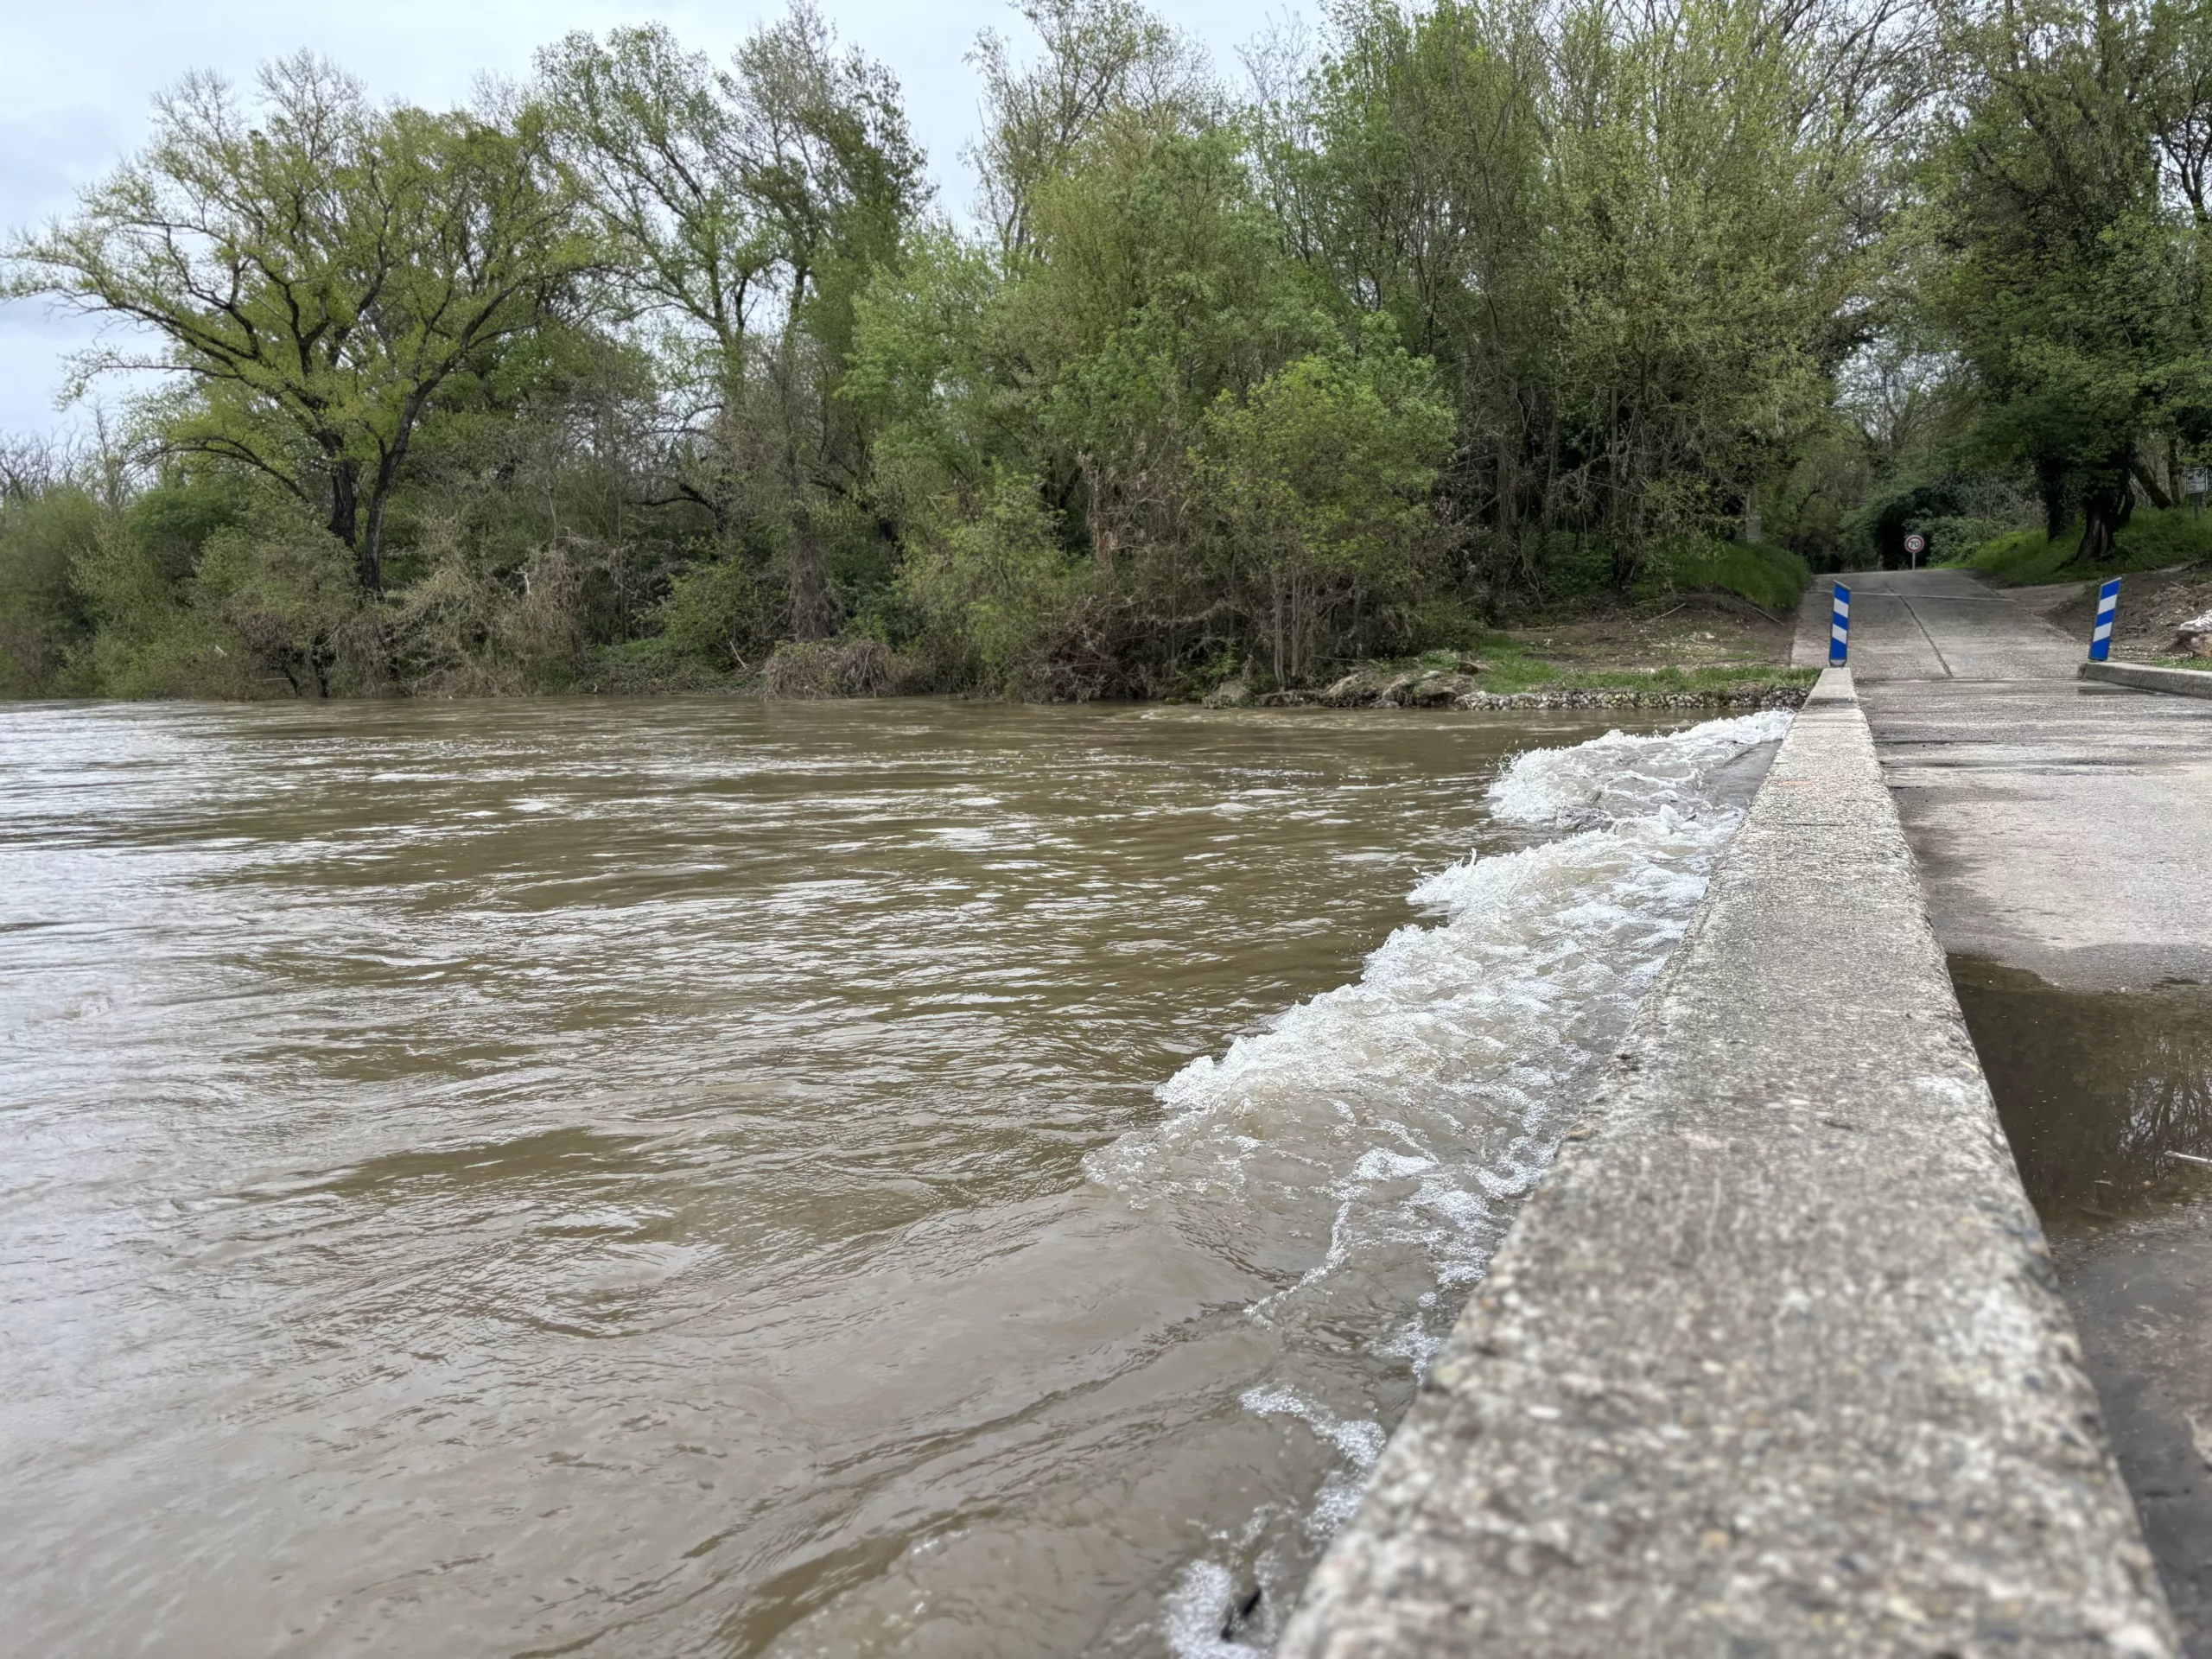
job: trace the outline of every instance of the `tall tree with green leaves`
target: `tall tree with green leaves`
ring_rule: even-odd
[[[156,427],[164,449],[219,458],[251,469],[315,509],[353,554],[363,588],[380,589],[386,509],[423,418],[457,378],[486,372],[508,342],[569,313],[591,255],[566,192],[549,165],[546,123],[525,104],[447,114],[371,105],[357,82],[304,54],[265,67],[250,112],[216,77],[193,75],[157,102],[154,142],[84,196],[76,214],[9,246],[7,293],[48,296],[67,310],[132,322],[156,351],[102,350],[79,364],[84,377],[112,369],[156,369],[181,378]]]
[[[2129,515],[2142,469],[2139,449],[2157,419],[2162,382],[2177,346],[2178,255],[2160,180],[2158,86],[2164,73],[2165,32],[2152,9],[2094,0],[2031,0],[2030,3],[1958,7],[1947,15],[1947,43],[1960,99],[1932,164],[1936,228],[1921,292],[1968,370],[1980,402],[1973,443],[1987,461],[2032,467],[2044,500],[2048,532],[2056,538],[2077,502],[2084,521],[2079,556],[2104,560]]]
[[[796,0],[785,16],[749,36],[726,70],[681,48],[661,26],[615,30],[604,42],[577,34],[539,54],[539,92],[553,114],[567,169],[610,245],[608,289],[638,315],[655,321],[654,339],[674,400],[670,476],[677,490],[705,506],[726,537],[765,509],[788,524],[790,624],[802,639],[833,632],[838,620],[816,520],[824,499],[853,497],[866,470],[866,436],[834,395],[853,345],[854,299],[872,272],[892,259],[928,195],[923,158],[908,135],[896,80],[858,50],[840,51],[817,10]]]
[[[1851,310],[1870,279],[1870,250],[1885,209],[1880,174],[1903,107],[1910,21],[1897,6],[1749,0],[1678,0],[1669,4],[1537,6],[1517,0],[1446,0],[1408,16],[1387,4],[1348,8],[1281,140],[1264,154],[1294,247],[1321,270],[1343,305],[1391,315],[1408,344],[1437,359],[1460,411],[1462,450],[1448,485],[1464,518],[1481,528],[1496,579],[1541,585],[1563,538],[1596,540],[1624,583],[1668,537],[1723,527],[1826,401],[1828,375],[1852,343]]]
[[[1224,102],[1202,54],[1160,15],[1134,0],[1016,0],[1015,8],[1037,35],[1038,55],[1025,65],[1010,41],[993,29],[982,31],[969,57],[983,80],[984,130],[969,153],[982,181],[982,207],[996,230],[1001,249],[1010,256],[1028,252],[1033,245],[1033,197],[1046,182],[1065,170],[1082,148],[1112,117],[1135,115],[1154,127],[1219,117]]]

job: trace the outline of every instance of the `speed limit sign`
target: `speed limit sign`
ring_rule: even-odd
[[[1904,545],[1916,569],[1918,558],[1926,550],[1928,543],[1925,537],[1915,531],[1904,537]]]

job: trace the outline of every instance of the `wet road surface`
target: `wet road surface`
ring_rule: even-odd
[[[2212,702],[2084,684],[2074,676],[2088,649],[2029,607],[1963,570],[1851,572],[1853,675],[1921,874],[1936,934],[1954,957],[1956,986],[2031,1196],[2044,1218],[2120,1455],[2193,1656],[2212,1655],[2212,1172],[2188,1160],[2212,1155],[2205,1104],[2212,988]],[[1809,596],[1798,639],[1801,656],[1823,646],[1826,592]]]

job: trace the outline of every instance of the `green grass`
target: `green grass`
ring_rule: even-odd
[[[1540,690],[1635,690],[1658,692],[1718,691],[1738,683],[1808,684],[1817,677],[1817,671],[1753,664],[1683,669],[1671,666],[1654,670],[1572,670],[1531,656],[1524,641],[1495,634],[1483,641],[1478,652],[1486,665],[1477,682],[1482,690],[1501,694]]]
[[[1819,677],[1816,670],[1799,670],[1752,663],[1686,669],[1674,668],[1571,669],[1533,655],[1527,640],[1491,632],[1471,640],[1471,652],[1485,665],[1475,680],[1479,690],[1497,694],[1582,690],[1660,692],[1720,691],[1738,684],[1808,685]],[[1454,667],[1459,652],[1433,650],[1416,657],[1376,659],[1368,664],[1383,675]],[[1334,672],[1346,671],[1358,664],[1340,663]]]
[[[1669,570],[1673,586],[1679,590],[1716,589],[1738,594],[1771,614],[1784,615],[1793,610],[1812,575],[1809,568],[1799,556],[1772,545],[1701,540],[1679,543],[1669,550]]]
[[[1568,670],[1538,663],[1492,662],[1491,671],[1478,677],[1480,690],[1500,694],[1542,690],[1629,690],[1660,693],[1722,690],[1743,683],[1790,685],[1808,684],[1818,677],[1816,671],[1779,668],[1761,665],[1686,670],[1670,667],[1650,671]]]
[[[2115,539],[2115,558],[2101,564],[2071,563],[2080,538],[2079,527],[2070,529],[2057,541],[2048,540],[2041,530],[2018,531],[1982,543],[1960,563],[1990,575],[2006,586],[2103,578],[2128,572],[2159,569],[2212,559],[2212,515],[2199,515],[2185,508],[2165,510],[2139,508]]]

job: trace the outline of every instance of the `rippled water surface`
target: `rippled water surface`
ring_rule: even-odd
[[[1780,715],[1583,744],[1599,726],[1449,715],[676,702],[251,708],[0,707],[0,1646],[20,1653],[1227,1654],[1263,1649],[1445,1328],[1693,906]]]

